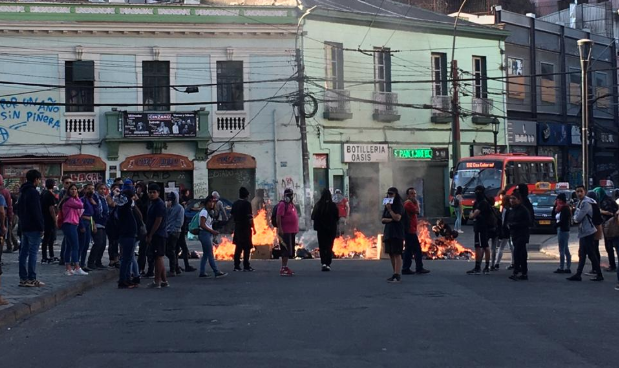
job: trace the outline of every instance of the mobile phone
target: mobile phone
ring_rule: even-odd
[[[392,204],[393,204],[393,202],[394,198],[387,197],[383,199],[383,205]]]

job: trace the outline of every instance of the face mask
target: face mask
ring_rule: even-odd
[[[284,200],[286,203],[290,203],[291,202],[291,198],[287,196],[284,198]]]

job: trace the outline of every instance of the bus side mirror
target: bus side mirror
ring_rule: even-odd
[[[450,175],[450,179],[453,179],[454,175],[454,171],[453,166],[450,170],[449,177]]]

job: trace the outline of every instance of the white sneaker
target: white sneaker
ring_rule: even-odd
[[[80,268],[75,270],[74,269],[73,274],[76,275],[81,276],[85,276],[89,274],[82,269]]]
[[[74,274],[72,270],[66,270],[65,273],[66,276],[73,276]]]
[[[464,231],[460,230],[456,231],[461,234],[465,232]]]

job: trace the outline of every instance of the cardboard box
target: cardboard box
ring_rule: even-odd
[[[267,245],[258,245],[254,246],[254,251],[252,257],[252,259],[271,259],[271,246]]]

